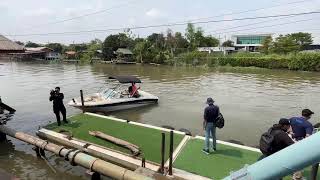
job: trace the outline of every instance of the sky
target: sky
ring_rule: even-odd
[[[316,11],[320,11],[320,0],[230,0],[226,1],[208,0],[109,0],[79,0],[75,1],[67,0],[30,0],[26,1],[18,0],[0,0],[0,34],[4,35],[13,40],[18,40],[24,42],[30,41],[38,43],[53,43],[55,42],[67,44],[74,43],[84,43],[96,38],[103,40],[109,35],[125,31],[118,28],[127,28],[139,26],[165,24],[177,22],[216,21],[262,16],[298,13]],[[206,35],[211,35],[223,41],[230,39],[233,34],[246,34],[271,33],[275,36],[282,34],[298,32],[310,32],[314,38],[314,43],[320,43],[320,14],[311,14],[309,15],[238,21],[230,21],[214,22],[194,25],[202,28]],[[132,29],[131,32],[136,37],[145,37],[154,32],[159,33],[166,33],[168,27],[175,32],[180,30],[184,35],[186,25],[180,26],[174,26],[158,27],[143,29]],[[64,34],[52,34],[48,35],[47,33],[60,33],[64,31]],[[78,32],[81,31],[90,31],[92,30],[101,30],[90,32]],[[32,34],[43,34],[41,35],[30,35]],[[75,32],[65,34],[65,32]]]

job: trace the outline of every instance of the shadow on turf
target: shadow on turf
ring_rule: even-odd
[[[222,150],[217,149],[213,154],[217,154],[226,156],[237,157],[241,158],[243,155],[243,154],[240,150],[232,149],[220,149]]]

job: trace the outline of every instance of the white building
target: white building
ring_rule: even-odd
[[[224,52],[222,53],[227,54],[233,51],[235,51],[235,47],[200,47],[199,46],[198,51],[203,52],[208,52],[209,54],[215,52]]]
[[[272,36],[272,34],[249,34],[245,35],[234,35],[232,36],[232,40],[234,43],[235,50],[240,51],[248,51],[253,52],[257,51],[258,47],[261,47],[264,39],[267,37]]]

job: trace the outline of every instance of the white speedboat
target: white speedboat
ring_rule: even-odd
[[[132,91],[132,85],[137,83],[141,83],[141,80],[133,76],[112,76],[108,79],[116,79],[119,83],[115,86],[111,88],[108,88],[100,92],[84,97],[84,105],[82,106],[81,98],[75,98],[70,101],[68,105],[81,109],[83,109],[88,112],[108,112],[121,110],[134,108],[158,103],[158,97],[144,91],[140,90],[140,86],[135,92],[129,92]]]

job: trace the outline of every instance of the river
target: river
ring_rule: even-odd
[[[120,112],[111,113],[110,115],[128,120],[151,124],[156,126],[169,125],[177,129],[184,128],[188,129],[194,134],[203,135],[202,126],[203,111],[207,97],[212,97],[219,106],[225,118],[226,124],[224,128],[218,131],[218,139],[229,141],[234,141],[251,146],[257,146],[260,135],[281,118],[299,115],[303,108],[309,108],[315,112],[311,122],[315,123],[320,121],[320,73],[312,72],[301,72],[282,70],[273,70],[254,68],[241,68],[223,67],[217,68],[156,66],[144,65],[115,65],[103,64],[87,65],[31,62],[14,62],[0,61],[0,95],[4,102],[14,107],[17,111],[12,121],[8,122],[8,126],[32,134],[41,126],[55,120],[52,111],[52,105],[48,99],[50,90],[59,85],[65,96],[65,103],[73,98],[79,96],[79,90],[83,88],[84,94],[96,92],[101,88],[108,85],[108,75],[135,75],[140,77],[143,82],[141,88],[159,97],[159,104],[154,106]],[[73,167],[61,160],[48,153],[51,164],[57,169],[58,173],[53,173],[43,160],[36,160],[32,147],[24,143],[11,139],[10,142],[0,143],[0,168],[5,170],[23,179],[85,179],[84,170],[79,167]],[[67,107],[68,116],[81,112],[71,107]]]

